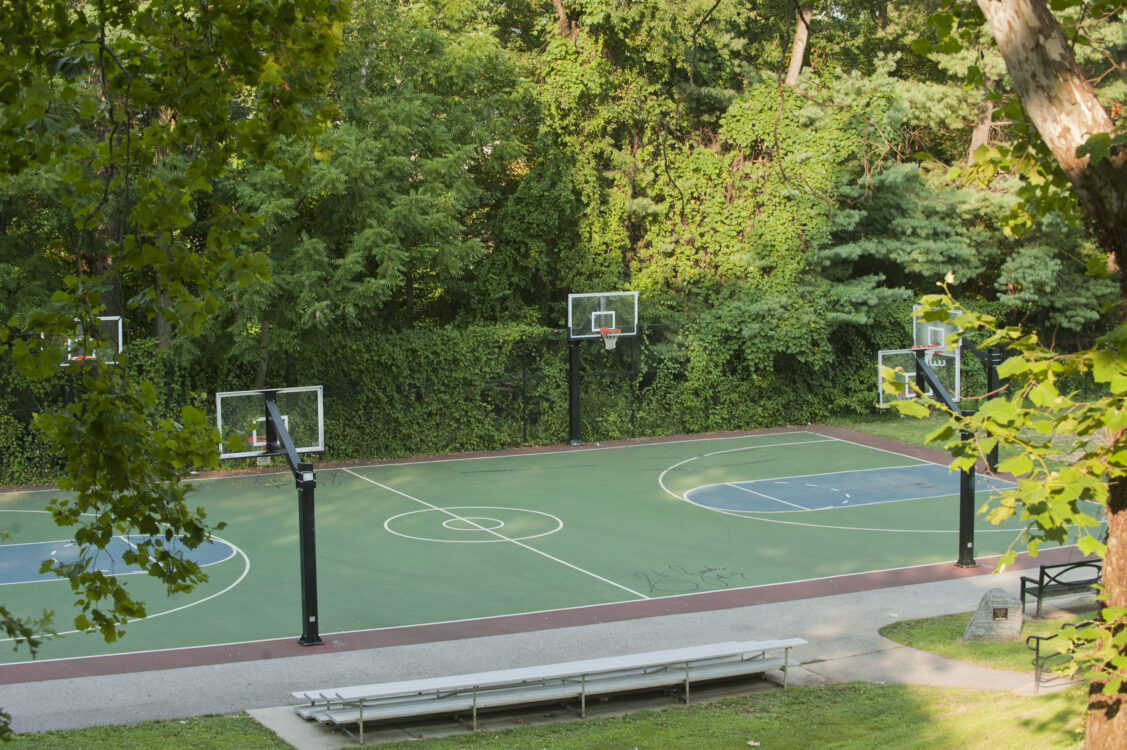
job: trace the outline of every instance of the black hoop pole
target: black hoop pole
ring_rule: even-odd
[[[1001,390],[1002,383],[997,371],[998,366],[1003,363],[1006,358],[1006,351],[1004,347],[996,345],[984,350],[980,349],[972,344],[963,345],[976,356],[984,365],[986,378],[986,394],[994,394]],[[991,472],[996,472],[999,458],[999,448],[997,444],[986,456],[987,469]]]
[[[581,341],[578,339],[569,339],[569,445],[578,446],[582,445],[580,433],[580,348]]]
[[[304,646],[321,645],[323,642],[319,635],[315,530],[314,496],[316,483],[312,463],[303,462],[298,465],[298,472],[301,476],[297,480],[299,499],[299,543],[301,563],[300,572],[300,579],[302,594],[301,610],[302,616],[302,634],[298,642]]]
[[[992,346],[987,351],[987,357],[985,361],[986,368],[987,394],[997,393],[1001,388],[1001,380],[998,374],[997,368],[1005,359],[1005,350],[999,346]],[[990,472],[996,472],[999,459],[999,447],[997,443],[987,456],[987,464]]]
[[[974,524],[975,480],[976,470],[973,463],[970,468],[960,472],[959,517],[959,545],[956,566],[965,568],[978,566],[974,559]],[[925,392],[929,388],[950,412],[966,416],[974,412],[961,409],[940,381],[935,372],[926,361],[926,351],[918,348],[915,352],[917,388]],[[961,431],[961,435],[964,440],[970,439],[971,435],[968,431]]]
[[[959,547],[956,567],[967,568],[978,566],[974,558],[974,520],[975,486],[976,469],[973,463],[969,468],[960,472],[959,519]],[[968,440],[973,436],[968,431],[961,431],[961,439]]]
[[[285,455],[292,471],[298,492],[299,506],[299,543],[302,633],[298,643],[304,646],[322,645],[323,641],[319,636],[315,528],[315,496],[316,478],[312,463],[300,461],[296,450],[276,403],[276,392],[268,390],[265,394],[267,416],[266,425],[267,447],[272,451],[279,451]]]

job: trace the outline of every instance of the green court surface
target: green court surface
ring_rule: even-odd
[[[727,437],[317,470],[316,526],[320,630],[328,638],[333,633],[541,611],[745,587],[951,561],[957,556],[958,475],[900,452],[872,448],[809,430]],[[206,567],[210,580],[191,595],[170,599],[145,575],[127,575],[128,584],[148,602],[150,618],[130,624],[126,638],[110,645],[94,634],[72,634],[44,643],[39,660],[295,637],[301,632],[297,495],[289,471],[283,473],[197,479],[192,504],[205,507],[210,520],[228,524],[218,535],[226,544]],[[65,632],[74,612],[68,585],[60,580],[26,575],[27,557],[62,552],[66,536],[42,510],[51,492],[0,493],[0,524],[12,535],[0,549],[0,583],[4,604],[15,614],[29,615],[55,609],[57,629]],[[980,557],[1001,553],[1015,540],[1015,528],[999,529],[979,520],[975,552]],[[27,652],[4,649],[1,663],[26,661]],[[979,491],[979,506],[990,489]]]

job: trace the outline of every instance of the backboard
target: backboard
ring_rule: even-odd
[[[638,292],[621,292],[568,294],[568,328],[569,340],[602,338],[602,329],[618,329],[618,336],[633,336],[637,334],[638,316]]]
[[[913,347],[937,347],[937,353],[947,357],[954,356],[956,351],[961,345],[961,339],[959,339],[959,346],[949,346],[947,342],[948,336],[959,332],[959,328],[949,321],[924,320],[917,312],[924,308],[920,305],[915,305],[913,309]],[[957,313],[957,311],[947,310],[948,320],[953,320]]]
[[[306,387],[220,392],[216,394],[216,421],[220,436],[219,450],[221,459],[264,457],[283,454],[281,450],[267,444],[267,394],[273,394],[285,427],[289,433],[297,453],[324,452],[323,386]]]
[[[59,366],[65,367],[70,364],[94,360],[102,364],[116,364],[117,358],[123,347],[123,326],[121,316],[98,316],[98,329],[87,334],[80,321],[76,321],[74,335],[67,338],[63,350],[63,359]]]
[[[888,408],[892,402],[914,399],[916,395],[912,388],[916,379],[916,349],[901,349],[878,351],[878,363],[877,384],[879,396],[878,405],[882,408]],[[928,364],[937,375],[940,382],[956,402],[961,399],[961,347],[956,347],[949,356],[937,349],[927,353]],[[884,386],[884,375],[886,371],[893,371],[898,369],[903,371],[891,374],[891,380],[897,387],[894,392],[887,392]],[[928,389],[925,394],[931,397],[932,391]]]

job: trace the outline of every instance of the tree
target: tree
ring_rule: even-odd
[[[232,358],[256,369],[256,388],[265,386],[271,360],[326,332],[405,328],[434,321],[449,323],[461,309],[492,309],[492,301],[474,295],[475,273],[491,241],[490,216],[507,193],[525,150],[518,131],[531,102],[515,56],[501,47],[471,3],[432,7],[360,0],[354,6],[328,96],[340,114],[317,139],[314,155],[300,142],[282,148],[296,161],[308,156],[309,164],[298,185],[275,163],[250,163],[224,181],[241,206],[264,219],[257,240],[271,277],[228,292],[216,318]],[[502,288],[495,296],[505,298],[511,290]]]
[[[794,31],[794,36],[786,75],[784,79],[784,85],[795,85],[799,79],[805,54],[806,46],[809,36],[809,27],[808,20],[810,16],[810,8],[804,8],[800,2],[795,8],[796,21]]]
[[[176,421],[155,416],[156,390],[121,367],[72,364],[60,369],[66,339],[97,330],[95,317],[108,309],[166,323],[173,335],[192,336],[218,306],[212,289],[222,273],[248,280],[264,271],[262,260],[243,252],[256,220],[213,201],[200,200],[232,165],[248,159],[270,159],[278,137],[299,140],[312,134],[328,120],[319,95],[334,61],[348,7],[342,0],[247,0],[204,3],[191,0],[99,0],[0,0],[0,190],[33,176],[64,187],[70,228],[58,234],[65,244],[56,248],[68,271],[34,305],[25,299],[0,329],[0,347],[27,378],[46,381],[66,369],[75,380],[77,396],[62,412],[40,415],[34,424],[64,461],[57,487],[72,494],[52,500],[49,506],[58,524],[71,527],[84,558],[78,565],[43,565],[69,581],[79,607],[76,628],[95,629],[112,642],[127,621],[145,616],[145,607],[116,579],[87,564],[118,533],[138,533],[148,538],[123,556],[163,582],[170,594],[187,591],[206,578],[197,564],[170,549],[169,541],[179,537],[188,548],[204,543],[213,528],[202,510],[188,507],[188,470],[216,465],[216,439],[201,411],[185,405]],[[32,645],[27,624],[4,610],[5,632]]]
[[[1052,5],[1071,26],[1071,41],[1044,0],[978,0],[980,15],[965,7],[939,18],[940,46],[958,47],[959,26],[970,32],[985,20],[1004,60],[1027,122],[1034,128],[1023,167],[1032,189],[1025,194],[1031,214],[1042,216],[1074,196],[1087,230],[1106,256],[1107,264],[1119,270],[1118,326],[1092,349],[1066,358],[1037,348],[1035,341],[1014,331],[997,334],[990,341],[1004,341],[1020,354],[1006,362],[1004,374],[1027,376],[1011,397],[991,399],[980,408],[978,424],[989,436],[979,440],[980,448],[1002,438],[1023,445],[1021,457],[1003,468],[1044,480],[1041,488],[1022,482],[1031,495],[1007,501],[1023,503],[1026,516],[1038,530],[1030,541],[1032,551],[1041,537],[1060,541],[1059,523],[1076,518],[1075,501],[1083,497],[1103,504],[1107,520],[1106,544],[1087,540],[1084,548],[1104,556],[1103,623],[1087,630],[1093,650],[1088,712],[1088,748],[1121,748],[1127,745],[1127,465],[1127,427],[1124,397],[1127,386],[1127,266],[1127,134],[1086,78],[1075,57],[1073,46],[1089,41],[1077,20],[1091,19],[1098,23],[1123,22],[1123,3],[1100,0],[1088,3],[1058,2]],[[1019,440],[1018,427],[1028,424],[1049,435],[1074,434],[1085,444],[1080,461],[1056,472],[1036,463],[1041,450]],[[1055,382],[1063,374],[1090,371],[1110,392],[1095,404],[1080,405],[1058,391]]]

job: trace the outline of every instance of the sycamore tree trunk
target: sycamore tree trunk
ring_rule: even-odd
[[[1070,181],[1083,209],[1087,230],[1122,270],[1127,269],[1127,153],[1122,149],[1094,163],[1087,157],[1077,157],[1077,149],[1093,135],[1113,133],[1114,125],[1082,75],[1060,28],[1043,0],[978,0],[1026,111]],[[1108,539],[1103,576],[1108,607],[1127,606],[1127,479],[1111,479],[1108,509]],[[1127,749],[1127,686],[1108,697],[1102,694],[1103,683],[1095,680],[1090,688],[1086,746],[1095,750]],[[1127,320],[1127,273],[1120,272],[1121,295],[1120,320]],[[1121,432],[1117,440],[1127,443]]]
[[[809,28],[807,22],[809,15],[809,10],[804,8],[800,2],[796,9],[796,24],[788,68],[784,81],[784,85],[796,85],[801,71],[809,35]]]

